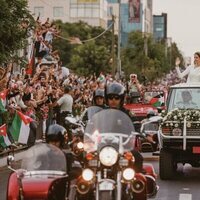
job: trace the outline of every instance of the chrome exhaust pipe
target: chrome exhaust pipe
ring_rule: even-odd
[[[77,185],[77,191],[78,193],[83,195],[88,193],[91,187],[91,184],[83,180],[80,180],[78,181],[76,187]]]
[[[131,190],[135,193],[140,193],[144,191],[145,187],[145,183],[141,180],[136,179],[136,180],[133,181],[131,185]]]

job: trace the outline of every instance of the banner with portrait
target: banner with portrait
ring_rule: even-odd
[[[140,23],[140,10],[141,4],[140,0],[129,0],[128,4],[130,5],[128,5],[129,23],[135,23],[133,22]]]

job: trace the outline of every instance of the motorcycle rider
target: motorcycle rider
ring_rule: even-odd
[[[81,175],[81,166],[77,165],[74,161],[72,153],[71,154],[70,150],[64,150],[63,147],[64,145],[67,141],[67,133],[66,129],[62,126],[57,124],[53,124],[48,127],[46,135],[46,140],[48,144],[50,144],[54,145],[62,150],[63,150],[64,153],[66,157],[67,168],[67,172],[69,177],[69,187],[73,189],[69,189],[68,195],[69,199],[74,199],[76,189],[71,186],[75,183],[77,178]]]
[[[105,93],[103,89],[97,88],[99,89],[96,89],[93,93],[93,104],[94,106],[98,106],[104,108],[105,106],[105,100],[104,96],[105,98],[104,93]]]
[[[106,103],[108,107],[108,108],[117,109],[121,110],[122,111],[128,115],[131,118],[129,111],[128,111],[123,107],[125,96],[125,87],[119,83],[115,82],[112,83],[106,86],[105,93],[105,97]],[[138,172],[142,172],[143,170],[143,158],[141,154],[137,151],[133,149],[131,152],[135,158],[135,171]]]
[[[106,107],[105,102],[105,93],[103,89],[97,88],[93,93],[92,106],[97,106],[103,109]],[[88,108],[82,113],[81,118],[82,121],[85,125],[88,120]]]

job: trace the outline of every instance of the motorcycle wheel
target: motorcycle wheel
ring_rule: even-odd
[[[102,200],[112,200],[112,191],[100,191],[99,194],[99,199]]]

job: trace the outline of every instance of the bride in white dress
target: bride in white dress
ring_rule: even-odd
[[[187,80],[186,82],[189,83],[200,83],[200,52],[195,52],[194,55],[194,65],[189,66],[182,72],[181,72],[179,67],[180,63],[181,62],[179,57],[177,57],[175,62],[176,68],[176,70],[178,74],[179,78],[182,78],[186,76],[187,75],[188,75]]]

